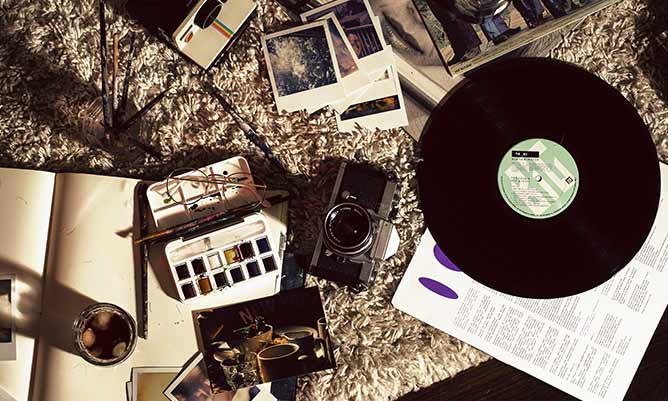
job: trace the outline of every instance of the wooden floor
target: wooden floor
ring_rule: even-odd
[[[571,401],[577,399],[529,375],[496,360],[491,360],[473,368],[469,369],[452,378],[435,384],[420,391],[408,394],[397,401],[500,401],[504,400],[521,401]],[[668,401],[668,314],[664,313],[662,318],[624,400],[629,401]]]

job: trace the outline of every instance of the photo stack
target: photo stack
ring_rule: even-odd
[[[339,132],[348,132],[359,126],[370,130],[399,128],[408,125],[405,107],[392,50],[385,42],[378,17],[372,11],[367,0],[336,0],[302,14],[304,25],[266,35],[261,39],[274,96],[279,111],[293,112],[303,110],[312,113],[328,106],[335,110]]]
[[[131,381],[126,383],[127,401],[155,401],[159,400],[182,401],[295,401],[297,379],[295,377],[236,390],[213,393],[202,354],[198,352],[182,367],[139,367],[133,368]]]

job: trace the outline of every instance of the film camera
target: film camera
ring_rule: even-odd
[[[399,244],[399,237],[395,227],[388,219],[392,210],[398,184],[388,178],[386,174],[370,166],[343,162],[340,166],[335,185],[311,262],[310,273],[316,276],[347,285],[358,291],[368,289],[373,282],[375,275],[374,267],[377,262],[395,254]]]
[[[246,27],[255,14],[256,4],[251,0],[198,0],[171,36],[179,51],[180,51],[204,69],[211,67],[220,56],[231,46],[238,36]]]

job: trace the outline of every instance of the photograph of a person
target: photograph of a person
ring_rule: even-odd
[[[356,60],[352,53],[350,53],[342,35],[340,33],[332,19],[327,20],[329,30],[330,32],[339,70],[342,77],[346,77],[360,70]]]
[[[210,382],[206,372],[206,366],[202,354],[198,353],[184,368],[169,386],[165,389],[164,393],[170,401],[251,401],[256,400],[279,401],[294,401],[296,396],[296,378],[290,378],[232,391],[226,391],[213,394]]]
[[[600,9],[617,0],[509,0],[506,8],[494,15],[484,16],[474,22],[459,10],[469,7],[467,0],[415,0],[416,7],[422,16],[423,20],[451,73],[455,75],[465,72],[559,29]]]
[[[292,289],[270,297],[218,308],[193,312],[204,350],[204,361],[211,386],[214,394],[229,391],[233,391],[308,373],[336,367],[331,342],[319,291],[317,287]]]
[[[331,13],[335,14],[355,52],[360,59],[383,50],[383,46],[377,31],[373,24],[370,9],[364,0],[340,0],[327,3],[323,6],[307,12],[301,16],[305,23],[319,19],[326,14]]]
[[[285,96],[337,83],[337,79],[334,69],[334,64],[324,26],[317,26],[308,29],[296,31],[279,36],[266,39],[266,46],[277,92],[279,96]]]

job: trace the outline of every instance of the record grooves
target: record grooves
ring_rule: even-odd
[[[460,269],[482,284],[512,295],[539,298],[567,296],[588,290],[606,281],[633,258],[649,234],[658,206],[660,185],[659,168],[655,147],[647,128],[635,110],[622,95],[602,80],[576,66],[548,59],[520,58],[494,63],[470,74],[469,79],[432,113],[421,140],[421,161],[418,167],[419,193],[428,228],[441,248]]]

